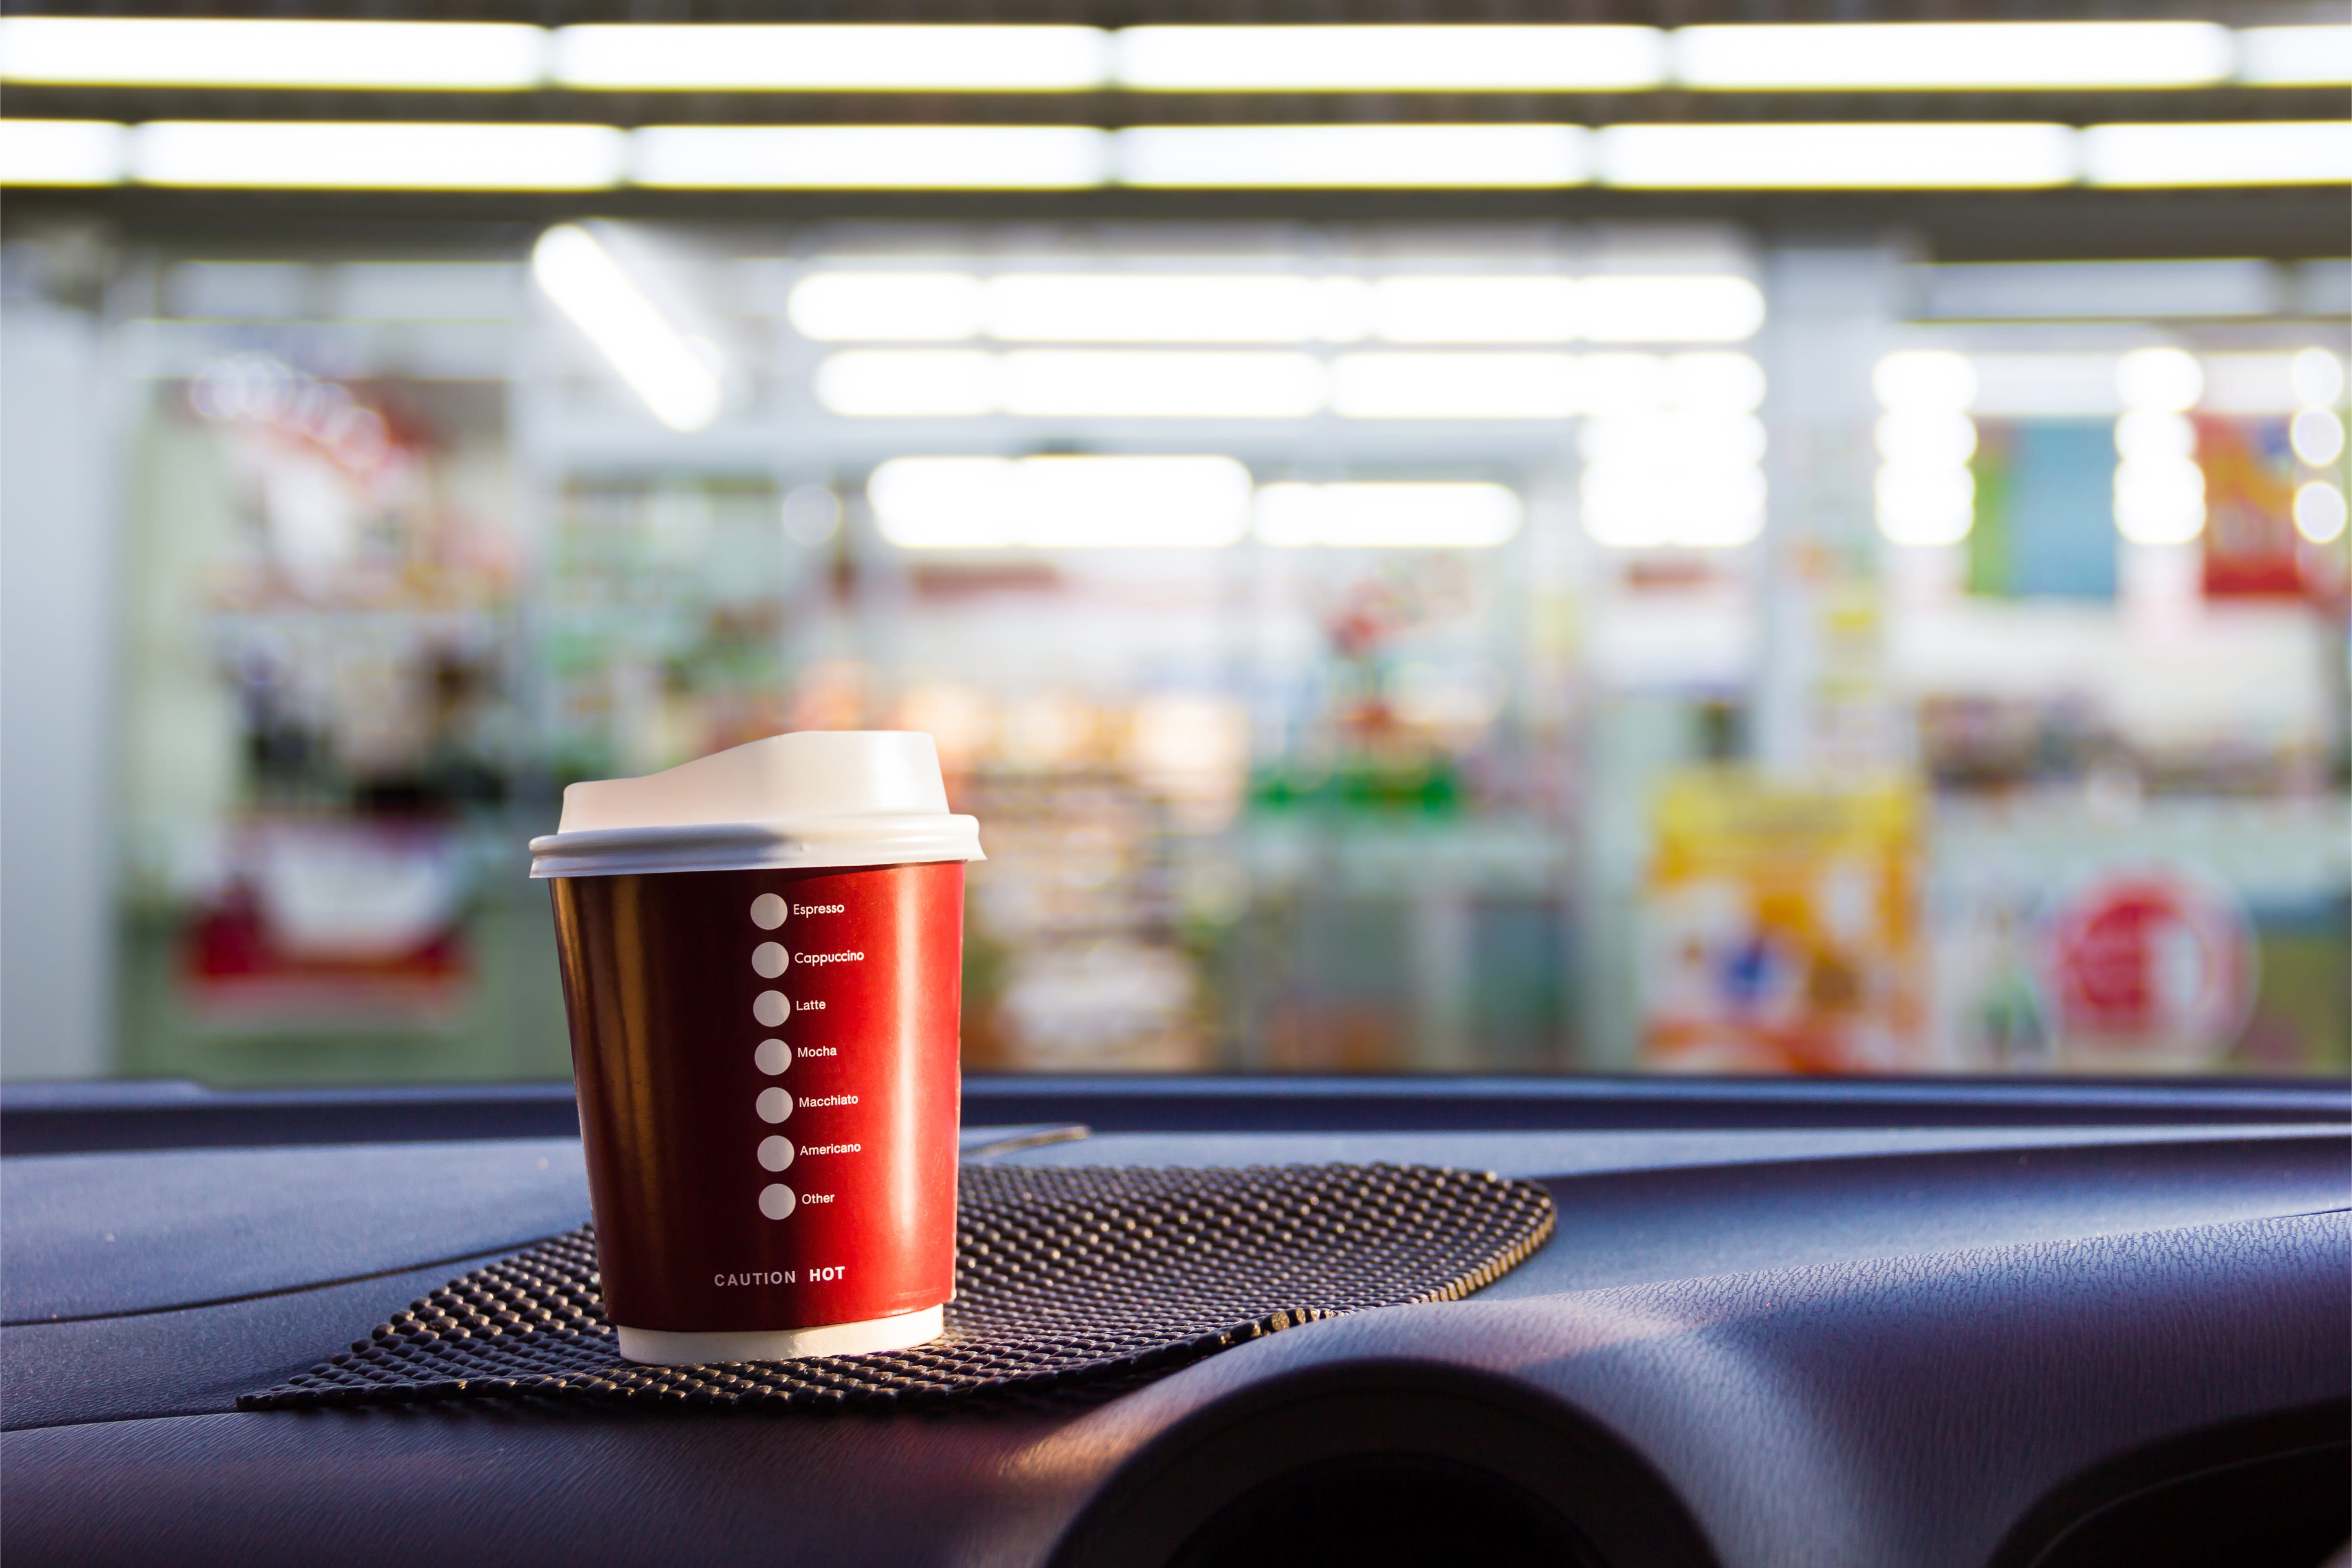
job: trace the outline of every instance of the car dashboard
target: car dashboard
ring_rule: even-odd
[[[1887,1565],[2318,1564],[2352,1535],[2347,1441],[2352,1367],[2352,1098],[2342,1086],[973,1079],[966,1088],[964,1159],[1013,1165],[1227,1165],[1379,1161],[1475,1169],[1541,1183],[1558,1205],[1557,1231],[1530,1259],[1470,1297],[1310,1321],[1097,1397],[878,1414],[735,1415],[499,1400],[297,1413],[237,1411],[236,1399],[307,1369],[450,1278],[588,1219],[582,1153],[562,1089],[222,1095],[165,1085],[11,1089],[2,1105],[0,1468],[10,1549],[39,1563],[257,1561],[1092,1565],[1492,1563]]]

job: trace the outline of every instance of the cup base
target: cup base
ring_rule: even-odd
[[[635,1329],[616,1325],[622,1356],[642,1364],[685,1365],[873,1353],[910,1348],[936,1338],[943,1331],[943,1308],[936,1306],[919,1311],[867,1321],[794,1329],[694,1332]]]

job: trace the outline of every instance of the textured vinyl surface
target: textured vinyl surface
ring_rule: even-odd
[[[2352,1215],[2331,1214],[1650,1284],[1537,1299],[1410,1307],[1340,1319],[1215,1358],[1075,1421],[1028,1462],[1047,1472],[1106,1447],[1121,1451],[1120,1479],[1098,1493],[1074,1535],[1116,1547],[1063,1555],[1055,1568],[1163,1560],[1216,1499],[1306,1455],[1263,1455],[1265,1412],[1438,1382],[1454,1388],[1465,1410],[1505,1390],[1580,1417],[1636,1454],[1691,1509],[1721,1568],[1979,1568],[2035,1500],[2089,1467],[2153,1439],[2352,1395]],[[1471,1414],[1421,1433],[1424,1451],[1442,1453],[1478,1426]],[[1160,1476],[1181,1476],[1177,1506],[1154,1510]],[[1160,1511],[1160,1531],[1118,1528]]]
[[[1094,1568],[1087,1542],[1122,1542],[1139,1568],[1225,1496],[1305,1455],[1258,1440],[1267,1409],[1332,1410],[1330,1394],[1382,1398],[1404,1383],[1449,1391],[1456,1419],[1417,1431],[1421,1449],[1443,1455],[1474,1446],[1498,1389],[1607,1430],[1686,1502],[1721,1568],[1978,1568],[2034,1500],[2106,1456],[2156,1437],[2347,1394],[2352,1258],[2344,1215],[2323,1215],[1625,1288],[1528,1300],[1431,1303],[1351,1314],[1250,1342],[1088,1410],[761,1420],[540,1401],[120,1421],[6,1435],[9,1549],[30,1562],[89,1563],[322,1559],[351,1568],[495,1556],[504,1565],[802,1563],[901,1568]],[[1218,1482],[1164,1516],[1164,1534],[1137,1530],[1176,1457],[1206,1453]],[[1333,1449],[1392,1438],[1320,1418],[1311,1423]]]
[[[1467,1299],[1364,1310],[1250,1340],[1095,1403],[871,1405],[811,1418],[730,1417],[659,1400],[470,1399],[295,1412],[235,1412],[229,1394],[278,1383],[488,1257],[418,1268],[477,1236],[494,1258],[587,1217],[576,1167],[545,1231],[504,1175],[551,1153],[526,1142],[110,1157],[121,1177],[53,1185],[40,1224],[73,1245],[9,1252],[10,1286],[126,1307],[123,1316],[0,1329],[7,1547],[29,1563],[328,1560],[343,1568],[495,1558],[503,1565],[800,1563],[898,1568],[1158,1568],[1220,1502],[1287,1468],[1349,1453],[1408,1452],[1489,1468],[1546,1497],[1597,1538],[1625,1504],[1588,1461],[1603,1439],[1687,1507],[1714,1568],[1986,1568],[2026,1521],[2126,1455],[2189,1438],[2226,1455],[2241,1423],[2344,1404],[2352,1388],[2352,1149],[2343,1127],[1804,1132],[1276,1135],[1029,1142],[977,1128],[966,1152],[993,1164],[1255,1164],[1341,1160],[1434,1163],[1542,1179],[1558,1204],[1557,1230],[1528,1261]],[[211,1306],[153,1310],[222,1276],[302,1288]],[[137,1251],[110,1253],[120,1214],[144,1209]]]
[[[576,1138],[445,1143],[12,1157],[0,1163],[0,1313],[10,1325],[166,1310],[319,1286],[514,1248],[579,1226],[589,1213],[583,1151]],[[463,1172],[445,1187],[425,1179],[435,1170]]]

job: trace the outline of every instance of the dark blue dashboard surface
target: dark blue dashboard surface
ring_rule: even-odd
[[[1559,1232],[1530,1261],[1472,1298],[1310,1324],[1249,1343],[1103,1404],[1021,1412],[772,1418],[492,1405],[295,1414],[238,1414],[234,1398],[307,1367],[455,1274],[587,1219],[582,1155],[549,1091],[383,1097],[381,1138],[363,1141],[368,1096],[235,1097],[174,1088],[8,1093],[0,1131],[0,1508],[12,1556],[58,1563],[244,1560],[1147,1564],[1337,1559],[1349,1525],[1406,1510],[1356,1562],[1425,1557],[1414,1519],[1457,1518],[1465,1560],[1741,1564],[1990,1564],[2316,1563],[2352,1531],[2341,1485],[2352,1365],[2352,1142],[2343,1086],[1906,1086],[1587,1085],[1579,1092],[1383,1083],[1251,1087],[998,1081],[968,1096],[966,1158],[1024,1164],[1218,1164],[1385,1160],[1491,1170],[1543,1182],[1559,1204]]]

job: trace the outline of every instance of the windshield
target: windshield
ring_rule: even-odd
[[[16,79],[0,342],[5,343],[5,1055],[10,1078],[180,1078],[225,1086],[560,1079],[570,1071],[546,890],[527,877],[567,783],[641,773],[798,730],[917,729],[935,736],[953,809],[977,816],[987,859],[969,868],[961,1006],[969,1072],[2342,1074],[2352,995],[2352,809],[2347,809],[2346,314],[2352,305],[2334,88],[2226,80],[2168,100],[2168,114],[2312,120],[2182,187],[2134,169],[2131,94],[1996,83],[1965,110],[1890,90],[1670,92],[1663,76],[1609,99],[1455,92],[1444,124],[1339,86],[926,88],[791,100],[840,119],[829,131],[758,126],[773,100],[726,84],[603,98],[526,76],[485,121],[561,98],[580,142],[514,142],[520,124],[447,127],[415,96],[326,85],[306,94]],[[1808,129],[1734,124],[1742,113],[1815,121],[1815,142],[1685,149],[1672,133]],[[1381,143],[1287,136],[1267,121],[1390,113]],[[1891,134],[2017,130],[2009,141],[1926,138],[1883,170],[1837,174]],[[1247,62],[1121,45],[1119,70],[1210,71]],[[432,134],[491,131],[451,162]]]

